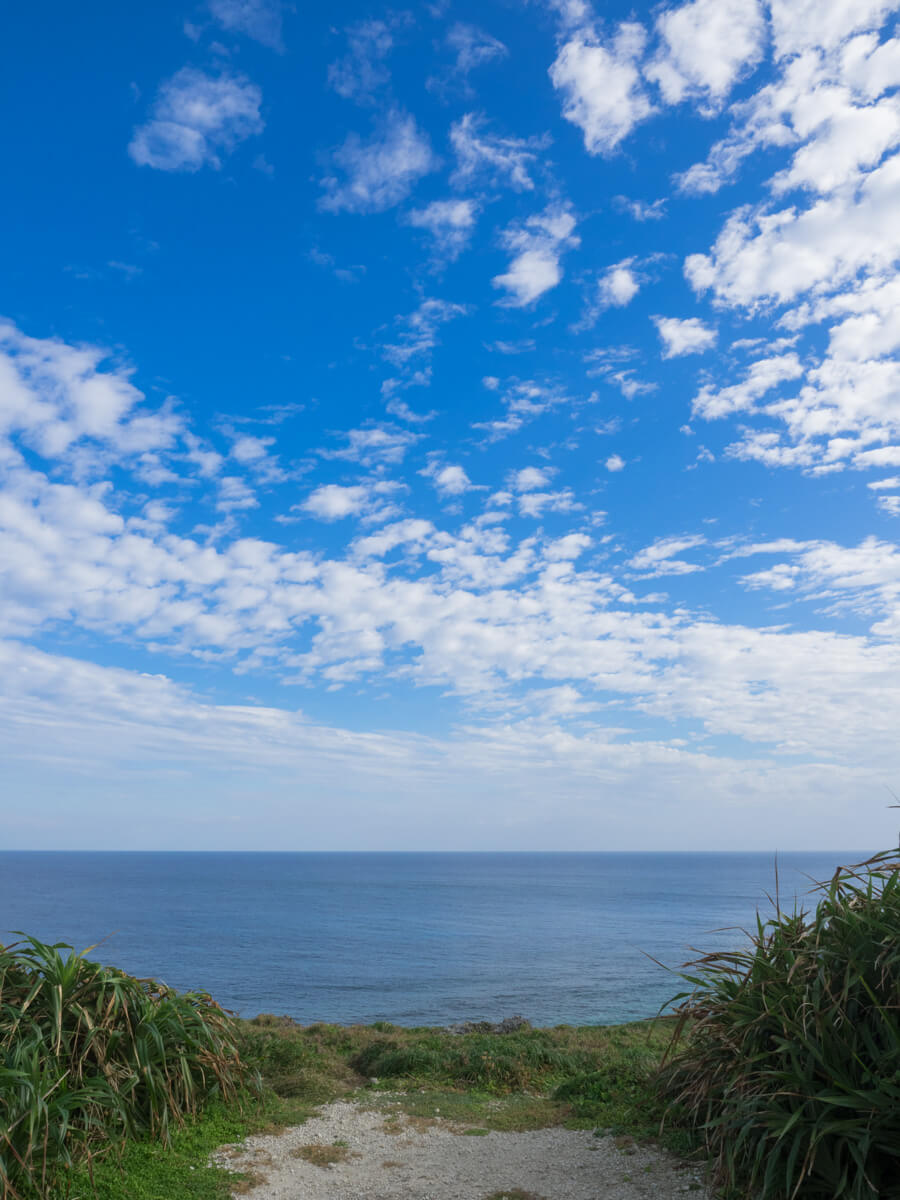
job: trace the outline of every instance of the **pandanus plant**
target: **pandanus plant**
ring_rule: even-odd
[[[886,851],[865,862],[839,869],[831,879],[817,886],[815,911],[776,912],[768,921],[758,917],[756,929],[743,949],[711,954],[687,965],[685,978],[692,990],[675,997],[681,1019],[675,1036],[683,1038],[664,1069],[661,1081],[674,1108],[702,1139],[714,1165],[715,1182],[736,1194],[766,1200],[884,1200],[900,1196],[900,863],[897,851]]]
[[[170,1130],[217,1096],[229,1101],[251,1081],[238,1053],[233,1019],[204,992],[178,993],[156,981],[139,979],[93,961],[62,944],[50,945],[20,934],[22,941],[0,949],[0,1200],[50,1195],[67,1168],[134,1137],[147,1135],[167,1141]]]

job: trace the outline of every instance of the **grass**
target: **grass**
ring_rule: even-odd
[[[297,1025],[286,1017],[264,1016],[236,1022],[201,994],[180,997],[161,985],[132,979],[65,950],[30,941],[3,951],[0,1028],[7,1053],[23,1060],[37,1049],[46,1077],[73,1083],[57,1090],[71,1100],[68,1124],[51,1129],[55,1109],[38,1112],[30,1144],[13,1115],[23,1096],[0,1075],[0,1138],[15,1145],[24,1165],[4,1159],[0,1200],[206,1200],[222,1200],[262,1177],[241,1177],[208,1165],[211,1152],[251,1134],[302,1123],[324,1103],[351,1095],[384,1114],[387,1128],[450,1122],[462,1136],[484,1136],[493,1131],[520,1131],[562,1124],[586,1129],[598,1125],[647,1137],[656,1131],[660,1113],[652,1113],[652,1075],[669,1041],[671,1024],[664,1021],[619,1027],[524,1029],[508,1034],[453,1034],[434,1028],[408,1029],[382,1023],[372,1026]],[[315,1147],[308,1152],[322,1165],[345,1158],[346,1146]],[[253,1172],[266,1172],[262,1160]]]
[[[341,1027],[318,1024],[303,1028],[273,1016],[262,1016],[245,1024],[241,1042],[242,1054],[278,1095],[318,1101],[358,1089],[366,1105],[419,1118],[435,1118],[489,1130],[516,1131],[565,1124],[579,1128],[603,1128],[647,1138],[657,1134],[663,1112],[651,1081],[671,1041],[673,1022],[666,1019],[615,1027],[562,1027],[523,1030],[508,1034],[453,1034],[434,1028],[407,1029],[388,1025]],[[672,1129],[665,1135],[681,1150],[685,1146],[684,1135]]]

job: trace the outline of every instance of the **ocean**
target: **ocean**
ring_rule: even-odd
[[[157,978],[179,989],[206,989],[223,1005],[246,1017],[262,1012],[287,1014],[304,1024],[320,1021],[435,1025],[522,1015],[535,1024],[607,1024],[652,1017],[683,986],[674,971],[697,951],[741,945],[758,909],[767,914],[775,886],[775,856],[768,853],[318,853],[18,852],[0,852],[0,942],[15,941],[13,930],[22,930],[46,941],[66,943],[139,976]],[[779,854],[780,901],[785,908],[843,863],[859,862],[868,851]]]

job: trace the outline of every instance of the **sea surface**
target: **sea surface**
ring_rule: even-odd
[[[684,985],[673,971],[698,951],[741,945],[758,909],[768,916],[775,889],[775,854],[768,853],[184,853],[0,852],[0,943],[14,941],[13,929],[82,949],[99,943],[90,956],[181,989],[206,989],[222,1004],[246,1017],[262,1012],[289,1014],[302,1023],[387,1021],[404,1025],[441,1024],[522,1014],[536,1024],[604,1024],[651,1017]],[[838,866],[868,857],[866,851],[784,853],[778,856],[780,904],[789,907]]]

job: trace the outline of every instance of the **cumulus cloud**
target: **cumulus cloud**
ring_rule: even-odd
[[[320,449],[319,454],[323,457],[354,461],[367,468],[399,463],[420,435],[389,425],[374,425],[349,430],[339,435],[346,441],[346,445],[337,449]]]
[[[654,316],[653,320],[663,344],[663,358],[669,358],[689,354],[706,352],[716,344],[717,334],[715,329],[706,325],[700,318],[669,318]]]
[[[105,366],[109,354],[92,346],[75,347],[56,339],[31,338],[11,322],[0,320],[0,438],[17,436],[31,450],[48,459],[78,456],[73,461],[78,470],[99,469],[113,461],[139,460],[146,455],[172,450],[184,430],[184,421],[169,404],[155,410],[144,403],[144,394],[130,382],[130,370],[121,366]]]
[[[518,191],[531,191],[534,187],[531,171],[538,160],[538,152],[548,144],[547,138],[526,138],[506,137],[487,131],[485,118],[479,114],[467,113],[451,126],[450,139],[456,158],[457,166],[451,177],[452,186],[463,189],[479,182],[496,183],[500,182]]]
[[[273,49],[279,50],[283,49],[282,34],[282,0],[208,0],[209,10],[216,21],[228,31],[242,33]]]
[[[776,56],[783,58],[817,47],[829,49],[837,46],[853,33],[879,28],[890,13],[896,10],[896,0],[854,0],[854,4],[848,4],[843,0],[770,0],[770,11]]]
[[[423,208],[411,211],[405,219],[411,226],[427,231],[433,240],[435,252],[442,259],[452,260],[458,257],[469,241],[476,222],[478,209],[476,203],[469,199],[459,199],[435,200]]]
[[[372,101],[375,92],[390,80],[390,73],[384,61],[394,45],[393,29],[388,22],[378,19],[370,19],[356,23],[347,30],[348,49],[346,55],[331,64],[328,69],[328,84],[342,97],[364,103]]]
[[[811,289],[826,288],[830,291],[861,273],[889,267],[900,257],[900,224],[894,219],[900,199],[900,154],[868,173],[858,188],[819,201],[806,210],[788,209],[773,213],[740,210],[727,221],[710,254],[689,255],[685,262],[685,275],[698,293],[709,290],[724,303],[753,307],[768,300],[784,304]]]
[[[563,94],[563,116],[582,130],[586,150],[592,154],[612,152],[634,127],[653,113],[653,107],[642,84],[639,66],[646,44],[646,31],[637,23],[621,23],[613,41],[605,44],[588,28],[579,29],[562,47],[549,71],[553,86]]]
[[[519,470],[512,475],[511,484],[515,490],[521,492],[532,491],[548,486],[554,472],[544,468],[528,467]]]
[[[662,45],[659,52],[644,70],[645,77],[657,84],[666,103],[676,104],[692,95],[701,95],[714,105],[720,104],[740,77],[757,65],[761,59],[766,32],[766,24],[761,3],[757,0],[693,0],[676,8],[664,10],[657,18],[656,26]]]
[[[636,296],[640,288],[640,281],[633,268],[635,259],[631,258],[607,268],[598,281],[598,304],[603,307],[625,307]]]
[[[372,509],[373,498],[376,494],[372,486],[360,485],[345,486],[333,484],[321,485],[312,491],[300,507],[304,511],[320,519],[327,521],[339,520],[349,516],[358,516]],[[378,514],[378,518],[385,516],[383,506]]]
[[[497,377],[489,376],[483,379],[483,385],[491,392],[500,392],[504,413],[502,418],[474,423],[473,428],[487,432],[490,441],[499,440],[519,431],[523,426],[559,406],[573,403],[573,396],[557,385],[535,380],[512,379],[501,391],[501,382]]]
[[[420,473],[431,479],[435,488],[442,497],[453,497],[461,495],[473,487],[471,480],[463,467],[458,464],[449,464],[433,461]]]
[[[578,246],[581,240],[574,234],[575,218],[568,206],[553,203],[542,213],[529,218],[524,223],[512,225],[502,235],[502,243],[515,253],[507,272],[492,279],[492,286],[506,290],[507,296],[500,302],[508,306],[523,307],[534,302],[545,292],[557,286],[563,275],[560,259],[565,250]]]
[[[194,172],[207,165],[217,168],[221,166],[220,154],[230,152],[241,142],[262,132],[264,125],[260,112],[262,97],[261,90],[244,76],[225,72],[216,76],[186,66],[161,85],[148,121],[136,128],[127,152],[136,164],[162,170]]]
[[[774,79],[731,108],[732,124],[726,136],[715,143],[706,158],[675,178],[681,191],[698,194],[712,193],[734,178],[744,160],[758,149],[792,149],[793,161],[769,182],[776,194],[795,188],[825,193],[845,184],[859,182],[860,171],[877,165],[882,154],[896,143],[896,96],[884,94],[895,89],[900,78],[900,43],[895,37],[882,42],[876,34],[861,34],[827,52],[817,46],[786,58]],[[815,41],[819,36],[820,26],[815,21],[806,26]],[[839,6],[846,13],[860,11],[860,7]]]
[[[419,179],[435,169],[438,165],[426,135],[420,132],[412,115],[394,109],[378,122],[372,136],[365,140],[355,133],[349,134],[344,143],[331,153],[332,163],[343,173],[327,175],[320,181],[325,193],[319,200],[320,209],[331,212],[347,211],[360,213],[384,211],[405,200]]]

